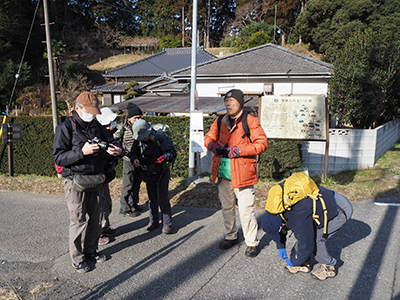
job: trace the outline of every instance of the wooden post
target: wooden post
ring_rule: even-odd
[[[7,133],[8,149],[8,153],[9,171],[9,176],[12,177],[14,176],[13,159],[13,139],[12,128],[12,124],[7,124]]]

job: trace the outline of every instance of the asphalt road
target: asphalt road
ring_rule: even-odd
[[[148,210],[136,218],[125,218],[118,215],[119,202],[114,202],[111,223],[120,232],[115,240],[99,249],[108,256],[107,262],[90,265],[94,270],[85,274],[77,274],[71,265],[68,250],[68,212],[63,195],[43,195],[4,191],[0,191],[0,275],[0,288],[7,289],[13,287],[22,298],[29,299],[188,299],[327,299],[400,299],[400,273],[398,273],[400,220],[398,204],[400,199],[381,199],[354,203],[354,216],[328,243],[328,249],[338,260],[338,275],[325,281],[319,281],[304,273],[294,275],[287,272],[269,235],[259,230],[261,252],[255,259],[244,256],[245,247],[244,242],[226,251],[218,250],[218,243],[223,239],[221,210],[173,207],[174,235],[164,235],[157,231],[148,233],[144,228],[147,224]],[[288,239],[288,252],[294,243],[294,236]],[[378,205],[374,202],[390,203],[392,206]],[[257,211],[258,218],[264,211]],[[35,288],[38,293],[30,294]]]

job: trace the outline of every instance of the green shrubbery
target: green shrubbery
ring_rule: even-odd
[[[7,123],[22,123],[22,141],[13,143],[14,155],[14,174],[29,174],[49,176],[55,176],[56,172],[52,158],[53,138],[53,126],[51,117],[14,117],[7,120]],[[301,143],[294,141],[269,141],[269,146],[267,150],[260,158],[260,165],[259,170],[260,178],[271,179],[280,179],[287,176],[299,168],[301,163],[300,148]],[[161,123],[166,124],[170,127],[170,137],[177,150],[178,155],[173,167],[172,172],[173,177],[188,177],[188,158],[190,119],[186,117],[152,117],[148,116],[145,118],[153,124]],[[1,143],[0,150],[0,173],[8,173],[8,154],[7,145]],[[204,132],[208,131],[215,117],[206,117],[204,120]],[[117,177],[122,177],[122,162],[117,167]]]

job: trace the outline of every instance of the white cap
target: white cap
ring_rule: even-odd
[[[104,126],[108,125],[118,117],[118,115],[111,110],[111,109],[107,107],[104,107],[100,109],[101,113],[101,115],[96,115],[96,117],[99,123]]]

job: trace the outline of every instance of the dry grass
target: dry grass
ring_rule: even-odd
[[[150,55],[142,54],[120,54],[118,55],[114,55],[100,61],[89,66],[89,69],[94,70],[100,71],[104,71],[114,69],[139,60],[145,58]]]
[[[400,196],[400,143],[396,143],[393,148],[380,158],[378,160],[374,167],[368,170],[356,171],[344,171],[338,174],[330,176],[324,180],[320,178],[316,179],[317,183],[328,188],[333,189],[346,196],[353,201],[359,201],[369,199],[383,198],[396,196]]]

